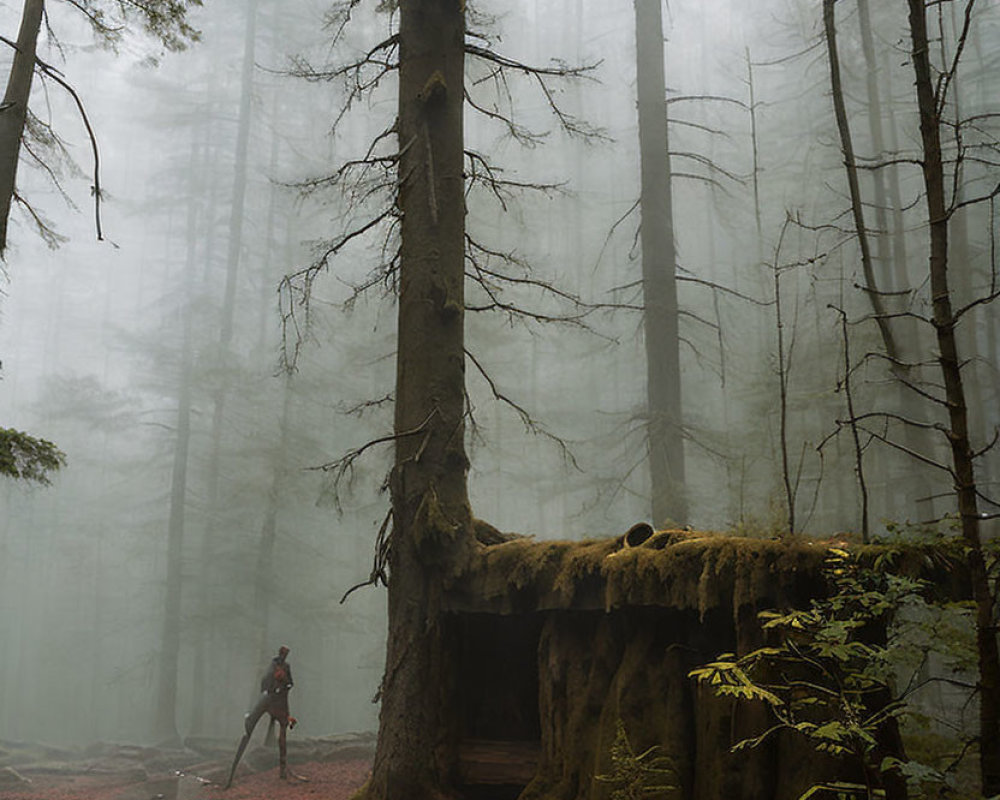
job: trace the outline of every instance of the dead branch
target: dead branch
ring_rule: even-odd
[[[305,58],[298,56],[291,58],[291,68],[282,71],[270,70],[265,71],[302,79],[311,82],[328,82],[347,76],[358,75],[365,67],[373,65],[385,71],[392,71],[398,68],[398,63],[390,60],[392,53],[398,49],[399,39],[398,34],[394,34],[377,44],[356,60],[328,68],[318,68],[311,65]],[[381,53],[386,53],[384,57],[376,57]]]
[[[992,191],[985,195],[975,197],[958,203],[954,203],[949,207],[948,212],[949,217],[955,211],[968,206],[974,205],[992,200],[1000,195],[1000,184],[998,184]],[[995,166],[1000,166],[1000,165],[992,165]]]
[[[945,472],[949,474],[953,479],[957,479],[952,468],[946,465],[932,459],[914,450],[891,439],[887,436],[879,433],[861,425],[861,430],[864,430],[867,434],[891,447],[900,451],[921,462]]]
[[[966,4],[962,30],[959,36],[955,51],[949,68],[938,76],[937,85],[935,92],[936,111],[939,118],[944,117],[943,113],[947,98],[948,90],[957,72],[958,66],[966,45],[971,24],[972,13],[976,0],[969,0]]]
[[[100,183],[100,156],[96,136],[80,96],[59,70],[36,56],[35,63],[42,75],[53,80],[66,90],[73,100],[86,130],[91,145],[94,167],[94,182],[90,189],[94,201],[96,238],[99,242],[104,240],[103,236],[100,209],[102,194]],[[17,44],[8,38],[0,36],[0,41],[15,50],[19,50]],[[32,215],[41,230],[44,228],[54,235],[54,231],[47,225],[39,225],[39,217],[31,210]],[[43,236],[52,247],[51,242],[62,240],[64,237],[47,238]],[[30,206],[21,199],[21,203],[30,210]]]
[[[689,275],[677,275],[675,279],[679,282],[686,282],[706,286],[713,290],[734,296],[759,306],[770,306],[774,304],[775,300],[761,300],[750,296],[731,288],[705,279],[699,278]]]
[[[873,411],[862,413],[845,422],[860,422],[870,419],[879,419],[899,422],[905,425],[920,429],[936,431],[946,436],[948,435],[948,428],[940,423],[926,422],[911,419],[894,412],[885,412]]]
[[[392,518],[392,512],[391,507],[387,512],[377,534],[373,566],[368,579],[349,588],[342,596],[340,604],[344,603],[352,592],[365,586],[377,586],[380,581],[383,586],[388,586],[388,561],[391,544],[391,531],[389,531],[389,524]]]
[[[542,142],[547,137],[547,132],[537,132],[517,123],[509,116],[498,111],[489,109],[477,103],[466,88],[464,94],[467,104],[475,111],[486,118],[499,123],[507,129],[508,135],[522,146],[532,148]]]
[[[56,249],[62,244],[68,241],[68,237],[61,235],[52,227],[51,223],[40,214],[29,202],[16,192],[13,195],[13,200],[21,206],[28,214],[34,224],[39,235],[50,249]]]
[[[641,310],[641,306],[618,303],[598,303],[586,301],[574,294],[561,289],[550,282],[529,276],[530,266],[515,253],[499,251],[483,245],[467,233],[466,238],[466,257],[474,271],[466,275],[484,289],[492,303],[486,306],[467,305],[467,310],[474,311],[500,310],[510,314],[528,317],[540,322],[562,322],[584,326],[582,320],[594,312],[601,310]],[[537,312],[500,300],[498,293],[500,284],[532,288],[569,304],[576,310],[572,313],[556,315]],[[520,276],[509,275],[490,268],[479,256],[517,266],[524,274]]]
[[[469,162],[469,170],[465,176],[468,181],[467,194],[477,185],[484,187],[496,198],[504,211],[508,211],[506,201],[513,198],[515,193],[530,191],[551,195],[564,191],[565,183],[546,183],[521,181],[500,177],[504,170],[490,163],[480,152],[466,149],[465,154]]]
[[[680,95],[666,98],[665,103],[669,105],[679,102],[696,101],[709,101],[729,103],[734,104],[744,109],[749,110],[749,105],[738,99],[725,96],[713,95]]]
[[[676,125],[701,130],[710,134],[724,137],[728,139],[732,138],[730,134],[723,130],[710,127],[710,126],[689,121],[672,118],[668,118],[668,124]]]
[[[868,489],[864,472],[863,449],[859,434],[858,419],[854,409],[854,397],[852,389],[851,378],[853,370],[851,363],[850,346],[850,339],[848,331],[848,317],[844,310],[832,304],[828,304],[828,308],[835,310],[839,316],[843,346],[844,366],[845,371],[841,384],[843,388],[855,455],[855,467],[862,503],[861,513],[862,517],[862,540],[866,545],[869,540],[869,505]]]
[[[994,289],[991,293],[982,297],[976,299],[962,306],[955,311],[953,319],[956,323],[960,318],[973,309],[981,305],[985,305],[991,303],[1000,296],[1000,291]]]
[[[279,368],[288,372],[294,371],[308,325],[309,305],[314,283],[319,274],[328,268],[331,260],[352,241],[368,233],[386,220],[394,217],[398,211],[391,205],[379,213],[347,231],[331,243],[325,245],[322,252],[310,265],[282,277],[278,286],[282,344]],[[296,310],[303,307],[305,315],[304,324],[300,324]],[[295,333],[293,338],[289,336],[290,331]]]
[[[743,185],[750,176],[740,176],[732,172],[725,169],[717,164],[711,159],[696,152],[686,151],[676,151],[672,150],[668,153],[672,157],[679,157],[693,160],[708,167],[710,171],[717,172],[735,182]]]
[[[598,268],[612,236],[619,225],[638,209],[641,201],[637,199],[624,214],[623,214],[613,223],[608,232],[596,259],[592,272],[596,272]]]
[[[574,66],[555,61],[552,67],[542,67],[526,64],[502,55],[487,47],[466,42],[465,49],[467,54],[486,62],[496,65],[498,71],[492,76],[505,81],[504,71],[512,71],[533,79],[562,130],[570,136],[587,141],[610,141],[608,135],[602,130],[566,113],[556,101],[546,80],[547,76],[568,79],[591,79],[600,62]]]
[[[709,176],[701,175],[693,173],[671,170],[671,177],[681,179],[693,180],[706,183],[718,189],[724,193],[731,196],[731,193],[727,187],[719,181]]]
[[[367,400],[342,410],[343,414],[349,416],[363,417],[366,412],[375,409],[379,409],[384,405],[394,402],[394,394],[390,392],[380,398],[373,400]]]
[[[892,166],[896,166],[904,164],[910,164],[922,167],[924,162],[920,159],[909,157],[901,157],[897,158],[882,160],[872,163],[856,163],[855,168],[859,170],[874,171],[883,169]],[[862,157],[857,157],[860,162]]]
[[[334,505],[338,513],[342,513],[339,495],[339,488],[345,477],[349,481],[353,474],[354,464],[365,452],[376,446],[400,440],[425,433],[430,422],[438,412],[435,406],[420,424],[409,430],[377,437],[349,451],[334,461],[317,466],[306,468],[310,471],[320,471],[334,474],[332,482]]]
[[[862,360],[866,360],[872,358],[878,358],[888,361],[892,365],[904,369],[908,369],[922,367],[932,367],[937,366],[937,361],[932,359],[931,360],[911,362],[892,357],[887,354],[880,352],[870,351],[865,354]]]
[[[579,465],[574,454],[565,440],[547,430],[534,420],[525,408],[500,391],[492,377],[474,355],[466,347],[465,354],[486,382],[494,398],[512,408],[517,414],[526,430],[535,435],[543,436],[556,444],[564,460],[569,462],[578,471],[583,471]]]
[[[993,449],[997,444],[999,438],[1000,440],[1000,428],[995,428],[993,436],[989,443],[982,447],[981,449],[972,451],[972,458],[975,459],[980,457]]]

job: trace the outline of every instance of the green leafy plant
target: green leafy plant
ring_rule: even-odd
[[[799,800],[820,796],[883,798],[889,773],[904,777],[909,792],[920,795],[931,783],[939,789],[947,777],[942,771],[906,758],[899,735],[898,722],[907,712],[907,698],[923,684],[915,679],[925,660],[945,617],[926,602],[924,582],[892,572],[893,553],[888,551],[862,564],[857,556],[841,549],[830,549],[825,570],[831,594],[812,602],[807,610],[761,612],[762,627],[776,643],[739,657],[729,653],[689,674],[719,695],[764,703],[772,713],[774,724],[758,735],[735,743],[734,751],[757,746],[781,730],[804,736],[816,751],[852,763],[865,782],[817,782]],[[900,675],[910,671],[914,677],[897,689]],[[949,631],[959,644],[965,638],[959,631]]]
[[[611,772],[595,776],[596,780],[611,785],[611,800],[646,800],[663,797],[677,788],[666,781],[673,772],[669,760],[663,756],[657,756],[655,746],[637,754],[631,745],[623,721],[619,719],[616,726],[616,735],[610,749]]]

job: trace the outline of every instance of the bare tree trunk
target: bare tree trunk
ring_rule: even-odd
[[[284,375],[282,390],[282,408],[279,426],[279,440],[277,452],[273,457],[271,483],[258,543],[254,582],[253,605],[253,618],[256,623],[256,663],[266,664],[270,653],[274,651],[274,643],[270,641],[270,618],[275,589],[273,556],[277,539],[277,525],[278,513],[288,470],[288,456],[292,393],[291,389],[292,375]]]
[[[946,199],[946,186],[941,142],[939,102],[930,60],[924,0],[908,0],[913,64],[920,121],[923,172],[930,237],[929,265],[934,322],[949,421],[948,438],[951,450],[952,469],[963,537],[965,541],[976,610],[976,631],[979,672],[979,736],[981,791],[986,798],[1000,794],[1000,656],[998,651],[993,599],[981,544],[974,457],[969,437],[968,413],[955,332],[957,320],[953,311],[948,272],[948,231],[951,214]]]
[[[472,540],[466,476],[468,465],[464,441],[464,266],[465,228],[463,126],[465,3],[461,0],[410,0],[400,4],[400,45],[398,135],[401,153],[397,204],[401,212],[401,246],[395,410],[396,457],[391,482],[393,527],[389,557],[388,637],[378,743],[367,797],[418,800],[447,796],[455,773],[457,742],[454,716],[447,713],[453,680],[443,659],[445,633],[441,608],[442,579],[465,557]]]
[[[641,170],[641,237],[645,344],[647,359],[647,421],[652,500],[652,520],[655,526],[669,522],[686,524],[688,515],[685,481],[684,440],[682,422],[677,293],[675,275],[676,256],[674,239],[665,87],[661,0],[635,0],[638,114]]]
[[[833,104],[848,182],[853,220],[861,254],[862,267],[865,280],[865,292],[876,320],[892,374],[898,381],[899,400],[902,416],[916,421],[920,416],[918,397],[906,385],[912,383],[913,377],[908,354],[895,336],[881,294],[892,281],[878,279],[871,251],[870,234],[864,219],[864,201],[862,197],[850,126],[845,103],[836,38],[835,0],[823,0],[825,36],[828,50]],[[883,153],[877,74],[874,70],[874,48],[869,21],[867,0],[858,0],[862,42],[868,68],[868,116],[877,158]],[[880,169],[875,171],[875,206],[877,226],[875,237],[878,247],[878,262],[885,271],[889,264],[886,227],[886,192]],[[925,438],[914,426],[904,424],[903,434],[907,449],[917,453],[929,450]],[[930,489],[918,476],[917,480],[905,482],[911,488],[907,499],[915,508],[917,497],[930,493]]]
[[[852,368],[847,315],[843,310],[838,308],[844,351],[844,376],[842,384],[852,437],[855,460],[855,467],[861,498],[861,506],[862,540],[866,545],[869,541],[869,502],[867,485],[864,472],[863,450],[856,420],[851,378]]]
[[[16,190],[16,177],[22,140],[28,112],[28,106],[35,66],[37,41],[44,12],[44,0],[25,0],[14,56],[0,113],[0,257],[6,252],[9,215]]]
[[[869,131],[874,158],[882,157],[885,152],[880,94],[878,65],[875,55],[874,38],[872,33],[868,0],[857,0],[859,26],[866,69],[866,82]],[[884,170],[877,169],[872,172],[874,201],[876,258],[880,276],[887,279],[890,269],[889,238],[887,211],[888,206]]]
[[[786,508],[787,533],[792,536],[796,530],[796,500],[795,481],[792,476],[788,448],[788,398],[789,364],[786,360],[786,353],[784,339],[784,322],[782,312],[781,287],[781,270],[778,259],[784,234],[783,228],[776,251],[773,267],[773,284],[777,347],[777,365],[779,385],[779,445],[781,457],[783,490],[785,494]]]
[[[219,357],[226,360],[233,335],[236,289],[242,251],[252,105],[258,6],[260,0],[248,0],[244,32],[244,49],[241,71],[240,99],[228,233],[225,281],[219,339]],[[201,569],[210,569],[215,560],[215,537],[221,509],[219,481],[221,473],[222,433],[229,383],[224,365],[220,364],[220,379],[214,395],[207,477],[207,501],[208,517],[202,541],[199,563]],[[207,629],[196,634],[192,684],[192,732],[202,733],[205,725],[205,685],[207,678],[207,649],[215,622],[212,607],[212,581],[202,579],[199,601]]]
[[[748,106],[751,128],[752,168],[752,182],[754,201],[754,209],[756,228],[757,256],[758,263],[763,262],[763,243],[762,220],[759,178],[761,170],[759,164],[759,151],[757,129],[757,105],[753,72],[753,65],[750,48],[745,47],[745,57],[747,68]]]
[[[195,248],[196,204],[191,202],[188,214],[188,252],[185,278],[189,295],[185,300],[183,312],[183,340],[178,386],[177,414],[170,496],[167,547],[166,595],[160,643],[157,700],[154,724],[154,736],[157,741],[174,743],[180,740],[176,720],[180,647],[182,585],[182,554],[185,528],[188,457],[190,447],[193,367],[193,341],[191,301],[190,292],[194,282]]]
[[[865,223],[853,143],[846,110],[840,72],[839,56],[836,43],[835,0],[823,0],[824,26],[829,60],[832,94],[836,120],[848,182],[852,214],[861,255],[862,267],[866,285],[865,292],[872,307],[885,349],[891,358],[897,359],[898,351],[881,296],[872,261],[868,232]]]

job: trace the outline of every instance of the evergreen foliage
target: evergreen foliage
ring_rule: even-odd
[[[50,484],[50,473],[59,470],[66,462],[65,455],[50,441],[33,437],[23,432],[7,428],[0,428],[0,475],[7,477],[46,485]]]
[[[139,3],[132,0],[70,0],[71,4],[86,15],[94,31],[102,42],[112,47],[116,46],[127,32],[127,25],[132,22],[138,23],[145,32],[161,42],[168,50],[177,51],[184,49],[189,42],[197,41],[201,34],[189,23],[187,15],[190,9],[202,6],[202,0],[145,0]]]

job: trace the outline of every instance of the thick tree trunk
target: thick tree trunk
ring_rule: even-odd
[[[22,139],[28,112],[28,104],[34,72],[37,41],[44,12],[44,0],[25,0],[15,52],[0,113],[0,257],[6,252],[8,221],[16,186],[16,176]]]
[[[1000,794],[1000,657],[998,651],[993,599],[981,544],[973,450],[970,443],[967,405],[955,335],[956,319],[952,309],[948,270],[948,233],[950,213],[947,203],[940,128],[939,100],[930,62],[924,0],[908,0],[914,70],[923,154],[922,165],[927,204],[930,236],[930,255],[929,264],[934,326],[937,334],[938,358],[946,394],[953,474],[963,537],[967,547],[970,576],[976,608],[976,626],[979,673],[979,732],[981,791],[986,798]]]
[[[647,358],[647,421],[652,500],[652,520],[655,525],[687,523],[684,447],[682,421],[677,294],[675,276],[676,253],[673,230],[661,5],[660,0],[635,0],[638,114],[641,172],[641,236],[645,346]]]
[[[402,215],[395,415],[396,457],[391,481],[393,528],[389,558],[388,639],[377,749],[368,797],[419,800],[447,796],[454,779],[457,735],[447,701],[452,680],[443,661],[442,581],[463,557],[472,541],[466,477],[468,462],[464,445],[464,253],[463,106],[465,7],[463,0],[412,0],[400,4],[400,62],[398,135],[401,154],[398,205]]]

